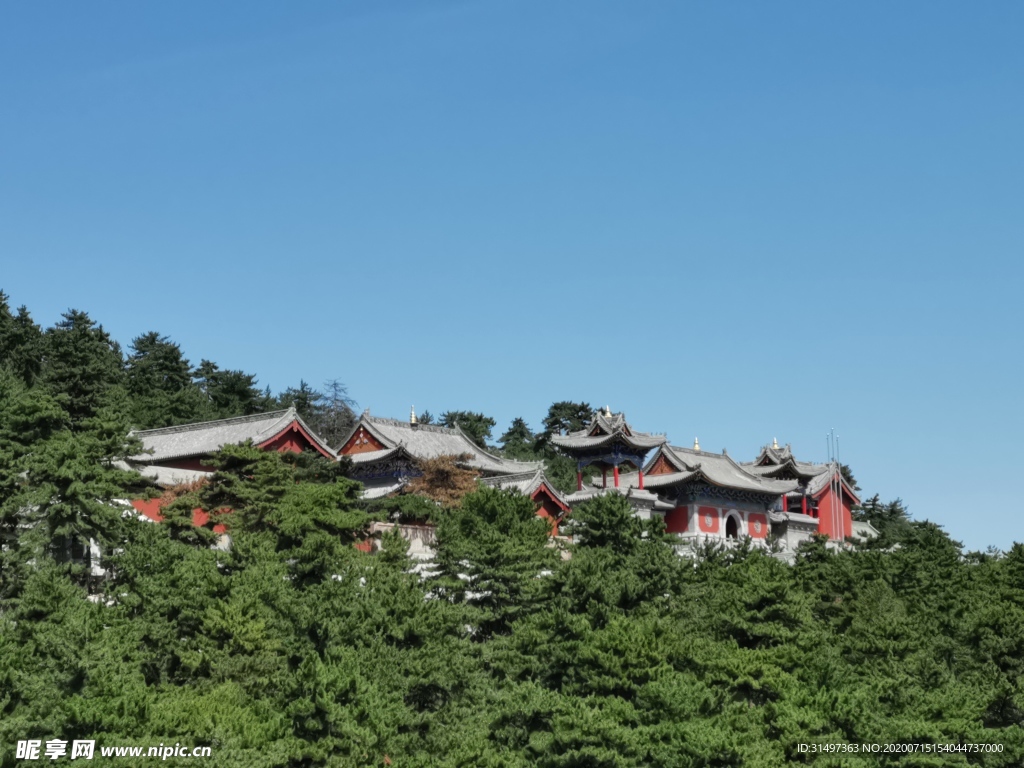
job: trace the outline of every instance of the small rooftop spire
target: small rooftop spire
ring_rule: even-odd
[[[410,411],[410,426],[417,426],[418,422],[416,414],[413,406],[411,406]]]
[[[777,439],[773,437],[773,441],[772,448],[778,450],[779,446],[777,442]]]
[[[612,413],[610,409],[610,406],[606,404],[605,410],[604,414],[606,418],[610,418],[612,417]]]
[[[695,437],[693,448],[693,450],[698,451],[700,451],[699,441],[697,437]]]

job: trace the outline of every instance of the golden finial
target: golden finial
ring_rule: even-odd
[[[695,438],[693,448],[693,450],[697,451],[701,451],[699,444],[698,438],[696,436]]]
[[[411,406],[410,413],[410,425],[415,426],[419,423],[413,406]]]
[[[773,437],[773,443],[772,448],[778,451],[779,447],[779,446],[777,442],[777,439]]]
[[[606,404],[605,410],[605,414],[604,414],[606,418],[610,418],[612,417],[612,413],[610,409],[610,406]]]

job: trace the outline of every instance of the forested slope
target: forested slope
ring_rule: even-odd
[[[80,312],[45,332],[4,306],[0,332],[0,766],[16,765],[12,746],[24,738],[96,739],[99,744],[210,744],[217,766],[845,766],[1024,765],[1024,546],[1002,553],[965,553],[935,525],[909,520],[898,504],[871,503],[865,513],[883,529],[884,538],[867,550],[832,554],[815,541],[789,566],[760,551],[705,551],[695,560],[679,558],[663,532],[634,518],[621,497],[602,498],[577,509],[571,558],[563,558],[528,498],[484,488],[437,512],[437,573],[426,580],[412,573],[401,538],[387,536],[381,553],[369,556],[352,547],[372,519],[354,484],[325,462],[238,446],[220,451],[213,480],[182,495],[159,526],[122,513],[111,501],[126,496],[138,479],[110,462],[133,449],[125,441],[147,391],[171,412],[194,397],[200,412],[221,415],[191,369],[179,388],[134,389],[119,347]],[[808,743],[996,744],[1001,752],[840,756],[800,751]],[[191,509],[198,504],[231,525],[232,551],[212,551],[208,531],[191,526]],[[75,564],[74,548],[89,537],[101,541],[109,554],[109,576],[95,580]]]

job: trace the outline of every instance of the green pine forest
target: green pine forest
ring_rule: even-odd
[[[46,328],[0,295],[0,767],[19,765],[13,746],[21,739],[95,739],[99,745],[209,744],[215,766],[530,766],[555,767],[1012,766],[1024,766],[1024,545],[968,553],[935,524],[911,517],[900,501],[871,497],[857,513],[882,534],[856,551],[829,553],[820,539],[804,546],[791,566],[755,548],[707,549],[682,559],[661,527],[635,519],[622,497],[605,497],[574,509],[574,543],[556,547],[529,499],[456,478],[460,493],[412,495],[366,503],[342,463],[233,446],[218,452],[210,481],[176,490],[163,524],[140,521],[117,500],[160,494],[115,462],[138,451],[129,431],[292,407],[334,447],[353,423],[355,404],[339,379],[316,389],[302,381],[278,395],[259,387],[256,376],[203,360],[195,366],[165,334],[145,332],[123,349],[89,314],[74,309]],[[573,484],[573,465],[548,445],[550,435],[586,422],[590,405],[564,401],[553,404],[536,435],[522,418],[494,438],[495,419],[462,410],[422,415],[420,421],[460,425],[474,440],[512,458],[544,458],[556,484]],[[355,549],[372,520],[429,518],[436,525],[437,555],[432,572],[417,574],[401,537],[386,534],[376,555]],[[993,751],[833,754],[801,750],[801,744],[872,745],[996,744]],[[199,505],[231,527],[231,551],[212,549],[213,531],[191,524],[191,510]],[[91,576],[80,557],[91,538],[103,547],[106,576]]]

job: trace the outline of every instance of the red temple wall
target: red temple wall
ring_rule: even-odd
[[[760,513],[748,513],[748,535],[754,539],[762,539],[767,537],[768,533],[768,518],[766,514]]]
[[[131,501],[132,507],[151,520],[158,523],[164,520],[161,510],[170,501],[160,498],[145,500],[140,499]],[[193,508],[192,513],[192,523],[198,527],[205,527],[209,522],[210,518],[209,513],[200,508]],[[213,531],[219,534],[228,532],[224,524],[213,525]]]
[[[818,498],[818,507],[819,532],[835,539],[852,536],[852,525],[851,502],[846,493],[840,493],[838,497],[841,501],[836,513],[839,518],[839,526],[833,519],[833,500],[836,496],[831,487],[827,487]]]
[[[683,533],[688,530],[689,522],[689,507],[685,505],[677,507],[666,514],[665,518],[666,530],[669,533]]]
[[[718,533],[720,526],[720,514],[718,508],[704,506],[700,506],[697,511],[698,513],[698,523],[700,531],[706,533]]]
[[[531,499],[539,504],[537,511],[538,516],[549,520],[552,528],[551,535],[555,536],[559,534],[558,525],[560,518],[568,512],[542,485],[532,494]]]

